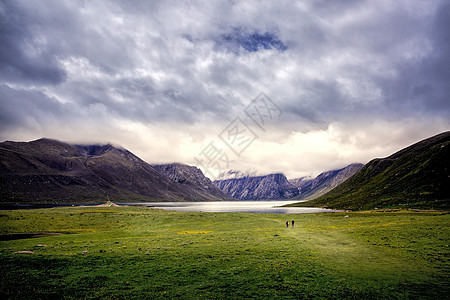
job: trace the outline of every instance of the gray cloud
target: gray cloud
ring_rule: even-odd
[[[33,27],[39,27],[43,21],[37,16],[21,9],[17,3],[4,1],[0,3],[0,26],[1,30],[0,41],[0,79],[5,80],[15,80],[19,81],[24,80],[28,81],[33,84],[34,82],[55,84],[63,82],[66,77],[64,70],[60,68],[55,57],[56,53],[49,49],[46,39],[50,37],[35,37],[30,30]]]
[[[363,144],[370,144],[383,134],[374,133],[416,118],[432,131],[448,127],[450,112],[450,53],[450,5],[444,1],[314,1],[291,2],[229,1],[206,2],[110,1],[96,3],[89,1],[17,1],[0,2],[0,112],[1,138],[14,140],[16,131],[25,137],[56,136],[80,139],[79,125],[84,124],[90,128],[89,136],[121,142],[112,132],[123,130],[124,134],[137,128],[144,131],[164,126],[165,132],[147,132],[152,136],[170,136],[170,142],[179,138],[180,129],[199,141],[198,148],[214,133],[218,134],[261,90],[270,96],[285,113],[272,124],[274,139],[267,133],[267,142],[288,141],[294,132],[308,133],[317,130],[340,136],[349,136],[332,130],[354,130],[370,126],[372,140],[364,140]],[[396,133],[410,136],[411,124]],[[337,139],[341,144],[350,143],[350,138]],[[126,143],[133,146],[133,141],[121,138]],[[138,149],[146,148],[135,140]],[[377,123],[383,123],[382,127],[372,127]],[[256,157],[254,167],[261,164]],[[424,137],[424,131],[414,137]]]
[[[31,129],[35,127],[49,119],[54,119],[68,114],[64,112],[64,107],[55,99],[49,97],[40,91],[32,90],[22,90],[14,89],[4,84],[0,84],[0,100],[2,98],[0,114],[0,127],[2,131],[17,127]]]

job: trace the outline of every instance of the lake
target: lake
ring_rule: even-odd
[[[135,203],[116,203],[119,205],[127,205],[132,206],[136,205],[141,206],[151,206],[155,208],[167,210],[178,211],[213,212],[229,212],[252,213],[269,213],[290,214],[309,213],[340,212],[336,210],[311,207],[279,207],[287,204],[296,203],[302,201],[287,201],[279,200],[277,201],[238,201],[194,202],[157,202]],[[78,203],[70,204],[66,203],[62,204],[30,204],[6,204],[0,205],[0,210],[31,209],[43,208],[62,207],[75,206],[73,207],[92,206],[96,206],[102,203]]]
[[[252,213],[273,213],[288,214],[311,213],[338,212],[338,210],[310,207],[278,207],[288,204],[300,202],[301,201],[234,201],[212,202],[162,202],[140,203],[127,203],[127,205],[150,205],[156,208],[167,210],[178,211],[212,212],[229,212]]]

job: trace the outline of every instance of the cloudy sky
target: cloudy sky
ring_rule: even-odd
[[[78,143],[110,143],[123,146],[150,163],[180,162],[202,166],[205,173],[225,169],[263,173],[284,172],[289,178],[310,175],[356,162],[366,163],[372,158],[386,156],[407,145],[450,128],[450,2],[437,0],[347,1],[102,1],[12,1],[0,1],[0,140],[27,141],[45,137]]]

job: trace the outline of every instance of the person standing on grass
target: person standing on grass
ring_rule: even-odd
[[[289,225],[289,221],[286,221],[286,226],[288,229]]]
[[[292,220],[292,227],[294,227],[294,220]]]

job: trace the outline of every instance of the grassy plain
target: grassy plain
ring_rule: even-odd
[[[0,243],[0,294],[3,299],[83,298],[87,299],[164,298],[195,299],[213,298],[226,299],[256,298],[261,299],[310,299],[315,298],[384,299],[443,299],[449,296],[450,215],[442,212],[417,212],[401,210],[322,214],[303,214],[295,215],[261,214],[172,212],[142,207],[87,207],[8,211],[0,211],[0,230],[3,239]],[[6,240],[5,234],[58,232],[65,234],[24,239]],[[286,228],[285,221],[295,219],[295,227]],[[35,254],[13,254],[17,251],[31,251]]]

